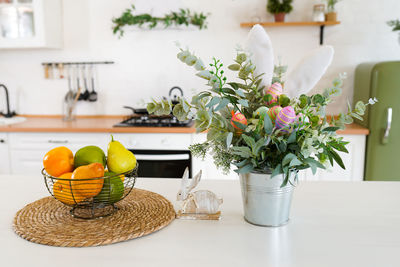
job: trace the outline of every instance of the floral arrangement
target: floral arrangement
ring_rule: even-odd
[[[122,28],[127,25],[137,25],[142,26],[144,25],[151,29],[155,28],[159,23],[163,24],[165,28],[167,28],[173,25],[177,26],[182,25],[188,26],[190,24],[196,26],[200,29],[207,28],[206,19],[207,19],[207,15],[203,13],[192,12],[188,9],[180,9],[179,12],[172,12],[167,14],[163,17],[154,17],[149,14],[145,14],[133,15],[136,6],[132,5],[131,9],[126,9],[121,16],[112,20],[114,24],[113,29],[113,33],[115,34],[119,33],[119,37],[123,36],[124,32]]]
[[[293,9],[292,4],[293,0],[268,0],[267,7],[267,11],[271,13],[271,14],[286,13],[290,13],[292,10]]]
[[[154,101],[147,104],[148,112],[160,115],[173,113],[179,120],[194,119],[197,132],[207,132],[207,141],[192,145],[190,149],[193,155],[204,158],[207,152],[213,156],[215,165],[226,172],[230,170],[231,164],[235,165],[237,173],[259,172],[285,175],[283,186],[296,180],[298,171],[310,168],[314,174],[318,168],[324,169],[335,162],[344,169],[344,164],[338,152],[348,152],[346,148],[347,143],[343,138],[336,135],[336,131],[353,122],[353,118],[361,119],[367,105],[376,103],[376,99],[370,99],[369,103],[357,102],[354,109],[349,106],[348,112],[335,117],[327,118],[325,108],[335,97],[340,95],[344,76],[340,75],[322,94],[306,95],[299,90],[287,92],[295,97],[289,97],[285,92],[285,87],[295,84],[304,88],[308,85],[303,81],[319,80],[320,76],[313,78],[318,70],[326,68],[320,64],[320,59],[315,72],[304,75],[301,68],[285,81],[282,73],[287,69],[282,66],[275,67],[274,71],[269,71],[272,60],[260,61],[261,57],[271,58],[272,53],[268,37],[261,27],[255,27],[249,35],[250,50],[255,51],[253,55],[242,50],[238,52],[233,64],[229,65],[228,69],[236,73],[239,81],[228,81],[223,63],[214,57],[207,69],[201,59],[187,49],[181,49],[177,56],[184,63],[195,68],[197,76],[205,80],[209,89],[194,95],[190,102],[182,98],[178,104],[172,105],[168,100]],[[309,63],[321,58],[323,53],[331,49],[318,50],[316,56],[311,56],[302,63],[309,67],[303,69],[310,73]],[[299,76],[310,75],[303,80],[296,80],[293,76]],[[254,63],[252,57],[261,62],[257,67]]]

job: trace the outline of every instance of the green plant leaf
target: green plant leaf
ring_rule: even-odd
[[[335,151],[331,150],[329,150],[329,154],[331,154],[333,159],[334,159],[339,166],[343,169],[346,169],[344,164],[341,158]]]
[[[250,173],[253,169],[254,171],[254,168],[252,164],[248,164],[244,166],[235,170],[235,172],[240,173]]]
[[[249,147],[245,147],[244,146],[240,147],[234,147],[232,148],[233,154],[240,156],[244,158],[249,158],[253,156]]]
[[[287,144],[295,143],[296,141],[296,136],[297,132],[296,131],[292,131],[292,132],[289,137],[287,141]]]
[[[281,164],[278,164],[272,172],[271,177],[271,178],[276,176],[282,173],[282,169]]]
[[[296,158],[296,155],[292,153],[289,153],[283,158],[282,162],[282,166],[286,166],[287,165],[295,158]]]
[[[304,164],[296,157],[292,159],[289,165],[289,167],[291,167],[298,166]]]
[[[333,127],[327,127],[323,129],[322,128],[322,132],[335,132],[340,129],[340,127],[336,127],[332,126]]]
[[[238,64],[232,64],[228,66],[228,70],[229,69],[233,71],[239,71],[241,66]]]
[[[240,99],[239,98],[238,103],[244,107],[249,107],[248,100],[244,99]]]
[[[269,116],[268,115],[264,117],[264,128],[265,132],[269,135],[272,133],[273,129],[273,125],[271,120]]]
[[[216,112],[222,109],[227,106],[230,102],[231,101],[227,98],[223,98],[218,105],[214,110]]]
[[[233,134],[232,132],[229,132],[226,139],[226,147],[229,148],[232,142]]]
[[[244,134],[243,133],[242,137],[246,144],[253,150],[255,146],[255,142],[256,143],[254,139],[254,138],[251,137]]]

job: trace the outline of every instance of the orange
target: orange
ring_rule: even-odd
[[[62,147],[58,147],[51,150],[46,153],[43,159],[43,164],[45,169],[48,174],[53,176],[58,177],[63,174],[68,172],[72,172],[74,167],[73,163],[74,163],[72,151],[67,148],[63,146]]]
[[[97,179],[87,180],[85,179],[104,177],[104,166],[100,163],[94,163],[76,168],[72,174],[72,186],[73,192],[76,192],[84,197],[88,198],[93,197],[100,193],[104,183],[104,179]]]
[[[70,182],[71,181],[62,180],[58,180],[53,186],[53,193],[55,198],[64,203],[69,205],[73,205],[78,203],[85,199],[84,198],[84,197],[80,195],[75,192],[71,191]],[[73,173],[69,172],[60,176],[59,178],[70,179],[71,179],[72,174]]]

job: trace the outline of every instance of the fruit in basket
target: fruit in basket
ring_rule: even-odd
[[[111,172],[118,173],[123,173],[131,170],[135,168],[136,164],[136,159],[133,153],[125,148],[120,142],[114,140],[112,135],[112,139],[108,146],[107,157],[107,164],[108,168]]]
[[[115,176],[115,174],[111,174],[109,171],[108,175],[113,177],[103,179],[104,183],[103,187],[101,191],[98,195],[94,197],[94,201],[99,202],[107,203],[111,204],[116,202],[120,200],[123,195],[124,191],[124,185],[120,177],[121,176]],[[108,176],[106,173],[105,176]]]
[[[116,173],[106,170],[104,175],[105,177],[108,176],[115,176],[116,174]],[[123,183],[125,179],[125,176],[121,174],[122,175],[119,175],[120,178]]]
[[[66,204],[73,205],[78,203],[84,200],[86,198],[82,196],[71,190],[70,181],[64,180],[56,180],[58,181],[54,183],[53,188],[53,194],[55,198],[62,202]],[[61,175],[59,178],[67,179],[71,179],[72,173],[73,172],[69,172]]]
[[[86,146],[80,149],[75,153],[74,160],[74,166],[75,168],[93,163],[101,163],[105,168],[106,164],[106,158],[105,154],[102,149],[96,146],[90,145],[91,146]]]
[[[75,169],[72,174],[72,188],[73,192],[83,196],[83,197],[88,198],[93,197],[99,194],[102,188],[104,183],[104,179],[90,179],[93,178],[99,178],[104,176],[104,166],[100,163],[92,163],[92,164],[81,166]]]
[[[74,157],[72,151],[66,147],[62,146],[63,147],[57,147],[53,149],[52,149],[46,153],[43,159],[43,165],[47,173],[52,176],[58,177],[63,174],[65,173],[72,172],[74,168]]]

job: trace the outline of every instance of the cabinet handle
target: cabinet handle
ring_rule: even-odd
[[[0,139],[0,143],[5,143],[5,140],[4,139]]]
[[[386,130],[385,128],[384,133],[382,139],[382,144],[387,144],[389,140],[390,131],[392,122],[392,108],[388,107],[390,108],[387,108],[387,115]]]
[[[68,143],[68,140],[48,140],[48,143],[57,144],[64,144]]]

